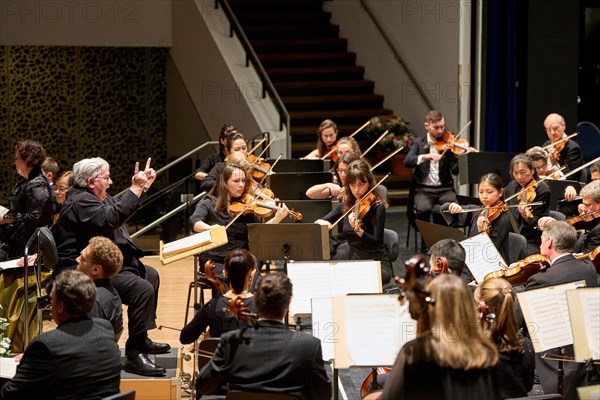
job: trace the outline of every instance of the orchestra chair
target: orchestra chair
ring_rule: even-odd
[[[408,247],[410,239],[410,235],[411,229],[414,229],[414,241],[415,251],[417,251],[417,243],[418,229],[415,222],[416,218],[416,213],[414,209],[414,193],[416,186],[415,181],[413,177],[409,190],[407,202],[407,207],[406,209],[408,221],[407,228],[407,232],[406,247]]]
[[[101,400],[135,400],[136,395],[136,391],[134,390],[129,390],[129,391],[118,393],[114,395],[107,397],[106,397]]]
[[[512,232],[509,232],[509,260],[504,260],[509,264],[521,260],[527,256],[527,240],[523,235]]]
[[[206,352],[215,353],[216,349],[220,342],[220,338],[206,338],[198,343],[198,349]],[[213,357],[207,354],[204,354],[198,353],[198,371],[200,371],[209,361]]]
[[[554,210],[550,210],[548,215],[556,220],[558,220],[562,221],[566,220],[566,216],[562,212]]]
[[[577,124],[577,129],[578,134],[576,138],[575,138],[581,149],[582,157],[585,162],[590,161],[600,156],[600,130],[596,125],[588,121],[582,121]]]
[[[202,268],[199,254],[194,255],[194,274],[195,280],[190,282],[188,288],[184,324],[188,323],[189,312],[192,292],[192,289],[196,291],[194,308],[197,313],[205,303],[204,290],[209,289],[212,293],[212,297],[218,296],[218,290],[212,282],[206,278]]]
[[[300,398],[290,394],[280,393],[254,392],[247,392],[232,390],[227,393],[226,400],[297,400]]]
[[[395,262],[398,258],[399,254],[399,238],[397,232],[390,229],[384,229],[384,245],[386,249],[389,259],[391,263]]]

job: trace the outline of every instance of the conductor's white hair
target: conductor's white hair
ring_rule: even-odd
[[[83,188],[87,187],[87,182],[89,178],[97,179],[99,176],[102,169],[109,170],[109,166],[108,162],[103,159],[99,157],[94,158],[84,159],[74,164],[73,169],[73,176],[74,186],[78,187]]]

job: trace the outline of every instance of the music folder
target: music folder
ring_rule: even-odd
[[[428,248],[432,246],[440,240],[445,239],[453,239],[459,242],[465,239],[466,237],[465,233],[460,229],[432,223],[420,220],[416,220],[416,224],[423,239]]]
[[[163,265],[176,261],[189,256],[198,254],[226,244],[228,241],[226,230],[224,226],[217,226],[209,230],[167,243],[159,242],[160,253],[159,258]]]

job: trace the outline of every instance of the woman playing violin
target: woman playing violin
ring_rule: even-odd
[[[303,157],[303,159],[317,159],[321,158],[332,149],[336,146],[338,131],[337,125],[331,119],[325,119],[319,126],[317,130],[317,148],[309,153],[307,156]],[[331,154],[330,158],[337,158],[337,155],[334,150]]]
[[[249,292],[256,269],[257,264],[256,257],[246,250],[238,248],[228,252],[224,261],[224,275],[228,279],[230,290],[219,297],[211,299],[182,330],[180,336],[180,343],[185,344],[194,342],[209,327],[210,337],[220,337],[223,333],[241,328],[248,325],[242,320],[237,318],[222,310],[228,307],[230,299],[241,297],[246,308],[255,313],[257,312],[253,294]]]
[[[229,153],[226,146],[226,138],[232,134],[238,132],[234,125],[229,124],[225,124],[221,129],[219,136],[219,151],[209,156],[203,161],[201,166],[196,170],[195,177],[196,179],[201,180],[205,178],[211,170],[217,163],[224,162],[226,157]]]
[[[462,212],[471,208],[476,208],[476,206],[467,206],[463,207],[456,203],[447,203],[441,206],[442,214],[451,227],[469,226],[469,236],[473,236],[481,232],[487,232],[495,246],[506,261],[511,262],[516,260],[509,260],[509,242],[508,237],[511,230],[511,224],[508,215],[501,208],[497,208],[472,212]],[[496,173],[489,173],[480,178],[478,191],[480,200],[484,207],[501,207],[503,204],[503,194],[504,192],[502,179]]]
[[[549,214],[550,196],[550,191],[547,185],[542,182],[538,184],[539,178],[535,170],[532,159],[525,154],[518,154],[511,160],[510,167],[510,172],[514,179],[505,187],[504,194],[506,198],[510,197],[528,188],[518,196],[507,202],[509,205],[522,204],[522,206],[510,209],[513,215],[522,235],[526,237],[528,245],[528,254],[538,254],[541,241],[541,232],[535,229],[539,219]],[[543,202],[543,204],[534,206],[527,206],[526,203],[535,202]]]
[[[493,377],[493,369],[498,359],[498,352],[495,345],[485,335],[479,325],[476,307],[471,293],[466,284],[458,277],[451,274],[444,274],[432,280],[425,288],[429,295],[422,304],[415,305],[414,308],[421,310],[417,325],[417,338],[405,344],[400,351],[385,386],[381,399],[387,400],[406,399],[497,399],[497,390]]]
[[[239,151],[246,157],[248,153],[247,143],[242,133],[235,132],[225,138],[225,146],[228,156],[235,152]],[[213,187],[226,163],[225,161],[215,164],[208,174],[200,183],[200,191],[210,191]]]
[[[208,195],[199,202],[189,221],[191,227],[194,232],[202,232],[210,229],[216,225],[226,226],[234,217],[230,212],[229,207],[231,203],[241,200],[247,194],[249,178],[247,171],[237,165],[231,165],[225,166],[216,184]],[[201,258],[202,266],[208,259],[212,260],[217,264],[223,264],[224,258],[227,252],[235,248],[249,249],[247,224],[262,222],[256,215],[249,213],[238,217],[233,224],[227,228],[228,243],[224,245],[202,253]],[[265,223],[271,224],[278,223],[287,216],[287,208],[283,206],[277,210],[273,218]]]
[[[384,232],[386,213],[385,206],[380,200],[379,192],[375,190],[368,196],[371,203],[367,204],[366,200],[359,206],[364,215],[355,215],[355,211],[351,212],[342,220],[343,224],[342,232],[350,247],[348,259],[355,260],[379,260],[381,264],[382,283],[387,284],[392,277],[392,267],[384,243]],[[348,210],[355,207],[358,200],[375,186],[376,182],[370,170],[369,164],[364,159],[359,159],[349,164],[341,203],[331,212],[315,222],[329,226],[336,221]]]
[[[501,278],[493,278],[484,281],[477,286],[474,295],[476,301],[480,306],[481,322],[484,333],[495,343],[499,352],[499,361],[495,368],[496,383],[502,399],[509,398],[526,397],[533,386],[535,365],[535,358],[531,339],[525,337],[520,333],[516,305],[516,296],[510,283]]]

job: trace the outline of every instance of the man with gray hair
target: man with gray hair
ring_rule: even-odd
[[[564,147],[559,153],[554,145],[548,148],[548,152],[552,164],[558,163],[561,167],[564,166],[568,167],[562,172],[565,174],[577,168],[583,164],[581,149],[575,140],[565,140]],[[546,147],[552,144],[558,144],[559,140],[567,138],[567,134],[565,133],[566,125],[564,118],[560,115],[555,113],[550,113],[544,121],[544,126],[549,140],[544,143],[542,147]],[[581,171],[571,175],[569,179],[579,181],[581,177]]]
[[[143,171],[139,169],[139,163],[136,163],[131,187],[118,199],[108,196],[107,191],[111,184],[109,164],[101,158],[79,160],[73,167],[74,184],[69,190],[58,220],[53,228],[54,237],[57,244],[59,260],[54,272],[59,272],[66,268],[74,268],[78,265],[76,259],[94,236],[104,236],[116,243],[123,255],[123,265],[121,271],[112,278],[112,284],[120,296],[122,303],[128,305],[128,330],[129,336],[125,346],[127,358],[125,369],[129,372],[146,376],[161,376],[166,373],[166,369],[155,365],[146,355],[169,352],[170,348],[169,344],[155,343],[148,338],[147,331],[156,328],[156,312],[159,284],[158,272],[153,268],[142,263],[143,252],[134,244],[125,227],[125,222],[139,207],[141,203],[140,197],[150,186],[156,178],[156,172],[151,168],[149,158]]]
[[[103,398],[119,392],[120,376],[120,353],[110,323],[106,320],[86,317],[94,304],[96,292],[94,284],[90,278],[78,271],[67,270],[57,276],[51,292],[52,316],[58,326],[55,330],[46,332],[37,337],[26,350],[13,378],[2,387],[1,398],[5,400],[14,399],[32,399],[36,398],[59,399]]]

